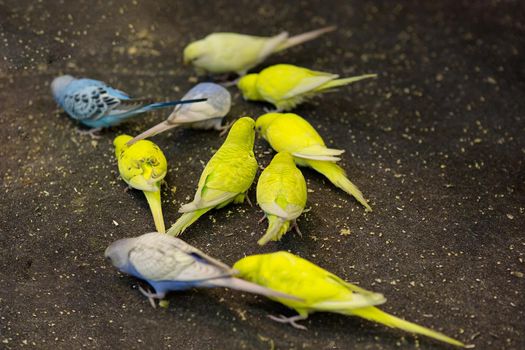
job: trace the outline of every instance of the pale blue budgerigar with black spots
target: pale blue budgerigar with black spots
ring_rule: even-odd
[[[300,299],[253,283],[236,278],[237,271],[225,264],[211,257],[180,239],[162,233],[152,232],[137,237],[120,239],[109,245],[105,251],[105,256],[120,271],[146,281],[155,289],[155,293],[148,292],[141,288],[138,289],[149,298],[151,305],[155,307],[154,299],[162,299],[168,291],[186,290],[197,287],[211,288],[216,287],[224,287],[259,294],[269,297],[299,300]]]
[[[204,103],[186,104],[176,106],[174,110],[166,120],[154,126],[140,134],[128,143],[128,146],[142,139],[148,138],[176,127],[181,126],[185,126],[197,129],[203,129],[207,130],[212,129],[224,132],[227,131],[230,125],[222,126],[222,119],[229,113],[231,106],[231,95],[228,90],[219,84],[204,82],[196,85],[183,96],[182,100],[190,100],[204,98],[208,99]]]
[[[113,88],[101,81],[83,78],[77,79],[69,75],[64,75],[54,79],[51,85],[52,92],[55,100],[68,115],[82,124],[93,129],[99,129],[116,125],[133,116],[149,111],[185,103],[202,102],[206,99],[186,101],[183,100],[166,102],[154,103],[147,99],[138,99],[132,98],[124,92]]]

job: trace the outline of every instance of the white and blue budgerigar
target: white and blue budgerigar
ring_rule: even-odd
[[[168,291],[184,290],[199,287],[211,288],[216,287],[224,287],[258,294],[266,296],[298,300],[298,298],[243,280],[234,277],[238,272],[223,263],[209,256],[178,238],[162,233],[152,232],[137,237],[120,239],[109,245],[105,251],[105,256],[116,268],[125,273],[146,281],[154,288],[156,293],[152,293],[139,288],[142,293],[149,298],[151,305],[155,307],[154,299],[162,299]]]
[[[206,102],[202,103],[178,105],[166,120],[156,125],[137,136],[127,144],[130,145],[139,140],[147,138],[179,126],[186,126],[197,129],[213,129],[221,131],[227,130],[230,125],[222,126],[222,119],[229,113],[231,105],[231,96],[228,90],[218,84],[206,82],[196,85],[183,96],[183,100],[190,100],[206,98]]]
[[[113,88],[101,81],[83,78],[77,79],[69,75],[64,75],[54,79],[51,85],[52,92],[55,100],[65,111],[70,117],[91,128],[99,129],[116,125],[133,116],[149,111],[181,104],[199,102],[205,101],[205,99],[186,101],[175,101],[154,103],[150,100],[132,98],[124,92]]]

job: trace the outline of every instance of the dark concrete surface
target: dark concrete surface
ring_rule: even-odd
[[[120,274],[103,259],[103,250],[113,240],[154,230],[144,195],[136,191],[124,192],[125,184],[118,177],[111,140],[120,133],[135,134],[163,119],[169,111],[153,113],[106,131],[97,142],[75,133],[76,124],[57,109],[49,90],[50,80],[62,72],[100,79],[137,96],[179,97],[197,81],[192,69],[181,65],[181,51],[186,44],[216,30],[268,35],[287,30],[294,34],[329,24],[337,25],[339,30],[316,41],[274,56],[265,65],[285,62],[348,75],[377,72],[378,80],[359,83],[303,105],[296,111],[313,122],[329,145],[346,149],[342,164],[370,200],[375,211],[368,214],[353,200],[312,171],[304,170],[310,191],[307,206],[312,209],[298,220],[304,237],[288,234],[282,241],[259,248],[256,243],[265,226],[256,224],[261,212],[247,205],[231,206],[203,217],[181,237],[230,265],[245,254],[287,249],[361,285],[386,295],[385,310],[476,345],[476,349],[525,349],[524,215],[525,7],[521,1],[337,1],[265,2],[241,1],[0,1],[0,170],[2,177],[0,229],[0,348],[80,349],[157,348],[221,349],[388,349],[405,348],[444,349],[448,346],[358,319],[330,314],[315,313],[305,322],[306,332],[272,322],[265,315],[293,312],[269,300],[229,290],[193,290],[169,295],[169,309],[153,309],[137,289],[138,280]],[[180,130],[154,137],[169,158],[167,185],[163,189],[165,219],[168,226],[178,218],[177,208],[192,197],[203,165],[223,141],[216,133]],[[248,114],[257,118],[265,105],[246,103],[233,88],[234,104],[229,120]],[[262,167],[272,158],[267,143],[258,139],[255,152]]]

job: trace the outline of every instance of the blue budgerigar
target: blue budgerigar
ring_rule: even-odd
[[[105,255],[117,269],[125,273],[146,281],[155,289],[156,293],[148,292],[141,288],[141,292],[148,297],[153,307],[155,307],[154,299],[162,299],[168,291],[184,290],[196,287],[225,287],[262,295],[269,297],[297,300],[301,299],[243,280],[234,277],[237,271],[179,239],[162,233],[152,232],[137,237],[120,239],[112,243],[105,251]]]
[[[77,79],[69,75],[64,75],[54,79],[51,85],[52,92],[56,101],[65,111],[71,117],[86,126],[97,129],[113,126],[118,124],[130,117],[149,111],[181,104],[206,101],[203,99],[154,103],[150,100],[132,98],[124,92],[113,88],[107,85],[103,82],[91,79]]]
[[[183,96],[183,100],[190,100],[203,98],[207,99],[205,103],[201,103],[178,105],[166,120],[154,126],[137,136],[127,144],[130,145],[139,140],[147,138],[179,126],[186,126],[197,129],[213,129],[222,131],[227,130],[228,126],[222,126],[222,119],[229,113],[231,105],[231,95],[223,86],[213,83],[204,82],[196,85]]]

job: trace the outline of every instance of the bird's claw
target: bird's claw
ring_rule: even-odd
[[[247,202],[250,206],[251,207],[253,207],[253,205],[247,193],[245,197]]]
[[[265,112],[266,113],[280,113],[281,111],[280,109],[276,108],[263,107],[263,109]]]
[[[237,79],[226,81],[221,82],[218,84],[226,88],[234,86],[236,86],[240,78],[235,78]]]
[[[261,224],[264,220],[266,218],[266,214],[264,214],[261,219],[258,220],[258,224]]]
[[[270,315],[267,316],[274,321],[281,323],[285,323],[289,324],[294,327],[294,328],[304,330],[308,330],[306,329],[308,328],[303,325],[298,324],[297,321],[303,320],[307,318],[306,317],[301,315],[292,316],[290,317],[286,317],[283,315],[276,316]]]
[[[234,121],[232,121],[219,128],[220,131],[219,136],[222,137],[228,134],[229,130],[234,123]]]
[[[293,222],[292,229],[295,229],[298,235],[301,237],[303,236],[301,231],[300,230],[298,226],[297,221],[294,220]]]
[[[78,128],[76,129],[76,133],[80,135],[88,135],[92,138],[90,139],[100,139],[101,137],[98,133],[103,129],[99,127],[100,128],[94,128],[87,130],[82,130]]]
[[[153,308],[157,308],[156,307],[155,299],[160,299],[164,298],[164,294],[157,293],[153,293],[149,291],[147,291],[143,288],[140,285],[138,288],[141,293],[148,298],[148,299],[150,303]]]

